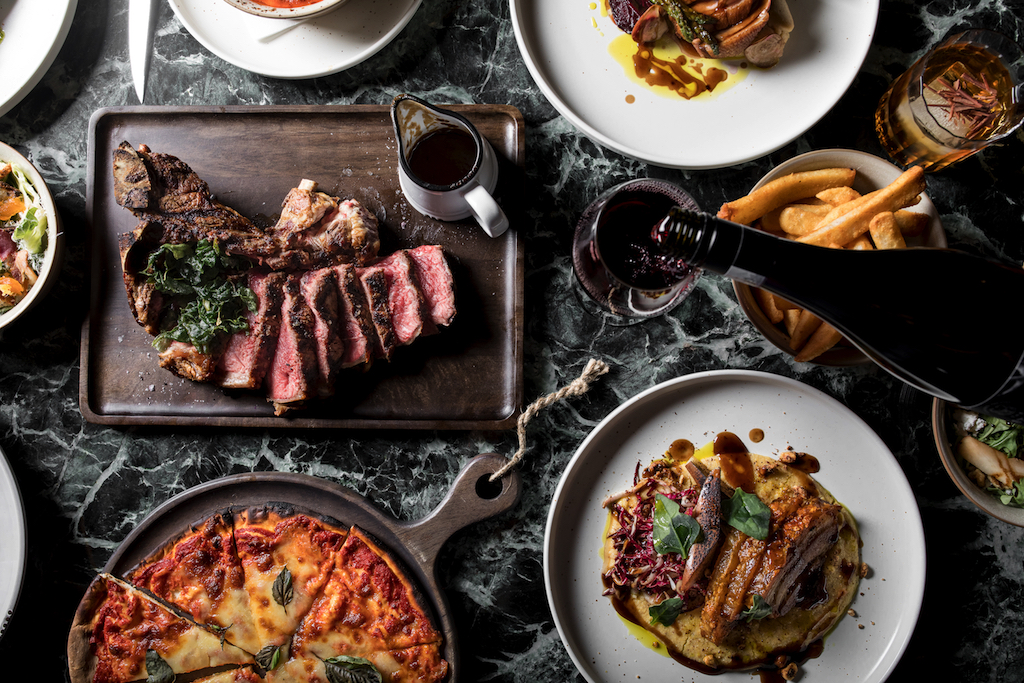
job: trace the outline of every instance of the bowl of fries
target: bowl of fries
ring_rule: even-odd
[[[831,248],[858,249],[904,248],[915,246],[946,247],[947,241],[936,209],[924,191],[924,173],[915,166],[905,171],[881,158],[857,150],[833,149],[808,152],[784,162],[765,175],[746,196],[724,203],[717,215],[790,239]],[[749,320],[768,340],[798,361],[830,366],[850,366],[870,363],[869,359],[826,322],[771,293],[733,281],[738,302]]]

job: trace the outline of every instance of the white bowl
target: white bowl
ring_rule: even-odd
[[[1016,526],[1024,527],[1024,509],[1003,505],[998,498],[977,485],[967,475],[953,449],[950,438],[952,427],[950,416],[952,405],[936,397],[932,406],[932,426],[935,443],[945,470],[959,490],[977,507],[992,517]]]
[[[319,0],[306,5],[288,8],[272,7],[250,0],[224,0],[230,5],[249,14],[267,18],[282,19],[307,19],[322,15],[339,8],[349,0]]]
[[[829,168],[854,168],[857,172],[853,187],[863,194],[887,185],[896,179],[904,170],[888,161],[864,152],[845,149],[829,149],[809,152],[790,159],[777,166],[759,180],[752,189],[756,189],[778,177],[796,172]],[[740,305],[747,317],[762,334],[776,346],[792,356],[797,354],[789,345],[788,336],[782,327],[773,325],[758,305],[752,290],[748,285],[734,281],[733,285]],[[922,194],[921,201],[909,210],[929,215],[930,221],[925,233],[917,238],[907,238],[907,246],[947,247],[947,242],[937,210],[926,194]],[[863,353],[845,340],[841,340],[836,346],[809,362],[815,364],[829,366],[844,366],[863,365],[872,362]]]
[[[64,242],[60,219],[54,200],[43,178],[36,168],[22,155],[6,144],[0,142],[0,161],[8,162],[21,169],[30,180],[39,194],[39,200],[47,218],[47,243],[42,270],[38,274],[38,280],[25,297],[7,313],[0,314],[0,330],[9,325],[44,298],[57,279],[63,256]]]

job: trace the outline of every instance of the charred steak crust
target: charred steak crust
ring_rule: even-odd
[[[451,323],[455,316],[455,283],[443,249],[435,244],[400,251],[380,260],[377,218],[355,200],[341,200],[318,191],[316,182],[305,180],[285,197],[279,222],[265,229],[214,199],[209,187],[188,165],[171,155],[155,153],[143,144],[136,150],[124,141],[114,153],[114,199],[140,219],[135,229],[118,237],[125,288],[134,319],[154,337],[172,324],[175,314],[167,299],[144,275],[150,254],[162,245],[213,241],[228,253],[247,257],[255,265],[245,276],[259,306],[247,315],[250,330],[221,338],[205,355],[187,343],[173,342],[160,355],[160,365],[187,379],[212,383],[228,389],[263,389],[278,415],[306,405],[310,399],[333,394],[342,368],[370,365],[377,357],[389,361],[396,348]]]

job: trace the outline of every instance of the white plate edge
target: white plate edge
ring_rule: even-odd
[[[911,579],[913,613],[902,614],[894,636],[880,654],[877,664],[881,666],[880,677],[869,680],[885,681],[900,661],[916,628],[923,602],[926,579],[927,562],[925,538],[920,512],[913,490],[902,469],[888,447],[866,422],[838,400],[819,390],[792,378],[759,371],[726,369],[696,372],[665,381],[643,391],[628,399],[610,413],[594,427],[581,443],[565,468],[553,494],[546,523],[543,547],[543,566],[546,597],[560,640],[580,674],[590,683],[605,683],[591,678],[585,672],[587,667],[581,664],[574,649],[569,646],[567,634],[555,606],[551,577],[551,538],[558,499],[582,455],[601,430],[611,423],[621,414],[654,394],[671,390],[682,384],[703,382],[719,378],[752,379],[758,381],[777,382],[789,389],[803,392],[818,400],[838,407],[861,426],[890,455],[889,466],[900,475],[894,481],[903,494],[916,504],[908,511],[913,517],[911,527],[916,533],[907,542],[913,545],[912,553],[921,557],[919,570]],[[873,675],[880,670],[877,666],[868,673]]]

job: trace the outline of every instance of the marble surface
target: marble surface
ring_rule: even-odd
[[[679,171],[649,166],[607,151],[579,134],[543,97],[519,55],[505,0],[427,0],[403,32],[375,57],[343,73],[310,80],[276,80],[247,73],[211,55],[185,31],[166,3],[159,3],[147,105],[386,104],[399,91],[413,92],[435,102],[512,104],[523,112],[527,128],[526,212],[517,229],[526,241],[525,395],[528,401],[570,382],[592,357],[612,367],[585,397],[554,405],[531,421],[523,464],[524,495],[516,510],[459,532],[441,551],[442,581],[455,613],[467,681],[535,682],[580,680],[553,626],[545,596],[541,548],[551,495],[567,462],[587,433],[621,402],[660,381],[695,371],[724,368],[753,369],[797,378],[839,399],[863,418],[887,443],[912,484],[923,517],[928,549],[928,578],[923,609],[914,638],[891,680],[1019,681],[1024,670],[1024,531],[982,515],[958,492],[943,471],[931,440],[928,400],[872,366],[846,369],[799,366],[764,341],[744,318],[727,280],[708,275],[688,302],[664,318],[628,328],[607,327],[582,312],[568,291],[569,244],[576,217],[601,190],[624,179],[646,175],[677,181],[707,208],[743,193],[775,163],[805,151],[836,146],[881,153],[869,120],[880,93],[925,47],[959,26],[998,27],[1020,42],[1024,37],[1020,3],[882,0],[875,41],[857,79],[838,105],[803,137],[762,159],[717,171]],[[26,669],[28,651],[36,680],[57,681],[66,677],[65,634],[85,585],[128,533],[152,509],[182,490],[227,474],[271,470],[307,473],[346,484],[400,520],[421,518],[440,501],[462,463],[476,452],[512,454],[517,447],[515,432],[354,432],[102,427],[85,422],[78,406],[80,329],[89,306],[85,210],[88,119],[100,107],[137,104],[130,74],[127,47],[127,0],[80,0],[68,40],[40,84],[0,121],[0,137],[34,161],[52,188],[64,220],[68,248],[65,267],[45,305],[0,335],[0,445],[12,464],[25,502],[29,539],[27,575],[21,600],[0,643],[0,658],[11,673]],[[928,179],[928,191],[939,209],[952,246],[1019,263],[1024,259],[1020,189],[1024,183],[1021,133],[1003,144]]]

